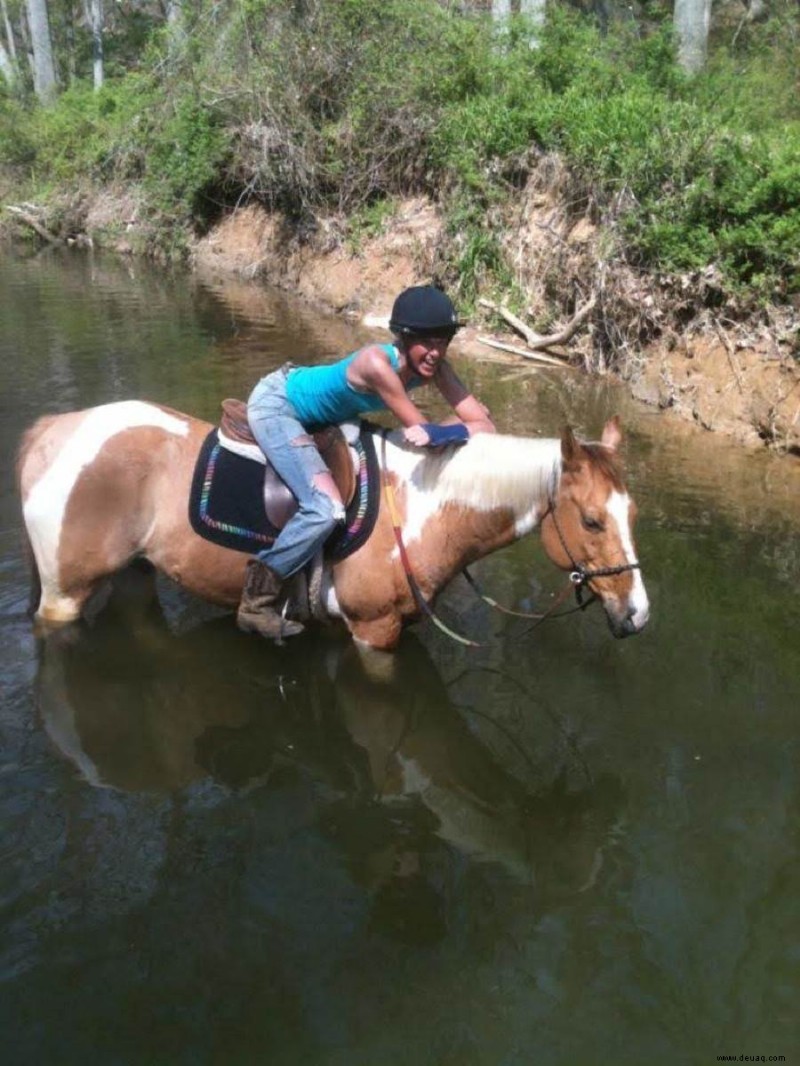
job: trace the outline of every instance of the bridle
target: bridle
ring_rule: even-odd
[[[569,548],[556,516],[556,502],[551,496],[548,502],[548,507],[542,517],[542,523],[549,514],[552,519],[559,540],[572,568],[569,574],[569,580],[574,588],[578,604],[583,607],[583,591],[589,586],[589,582],[596,577],[613,576],[642,568],[638,562],[608,567],[600,567],[592,569],[575,560]],[[592,596],[596,599],[596,595],[592,591]]]

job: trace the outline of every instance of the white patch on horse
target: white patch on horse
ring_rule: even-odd
[[[608,514],[616,523],[625,560],[629,564],[634,564],[638,561],[633,545],[630,523],[630,499],[627,494],[614,491],[609,495],[606,507]],[[633,585],[630,597],[630,603],[634,610],[632,620],[638,629],[642,628],[647,621],[649,614],[649,603],[640,570],[631,571]]]
[[[75,613],[74,601],[60,595],[57,580],[58,552],[64,516],[70,496],[83,470],[94,461],[105,444],[116,435],[131,428],[154,427],[185,437],[189,430],[188,422],[142,401],[123,401],[98,407],[89,411],[59,452],[41,479],[32,486],[23,508],[25,521],[40,574],[43,592],[42,605],[47,604],[51,611],[69,616]]]
[[[554,493],[560,477],[561,463],[561,441],[554,439],[531,439],[495,434],[480,434],[470,439],[466,445],[435,454],[408,447],[393,446],[391,434],[387,448],[387,463],[390,471],[396,474],[406,491],[406,512],[403,530],[406,542],[410,543],[422,536],[426,524],[446,503],[454,503],[466,509],[483,512],[509,508],[514,516],[517,535],[521,536],[536,526],[550,494]]]

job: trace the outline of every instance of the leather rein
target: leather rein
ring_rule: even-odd
[[[582,611],[599,598],[590,588],[590,597],[584,601],[583,593],[593,578],[616,575],[641,568],[638,563],[591,569],[575,560],[567,545],[565,538],[556,517],[556,503],[551,495],[541,521],[550,515],[562,546],[572,568],[568,576],[568,584],[544,613],[533,613],[521,612],[505,607],[484,593],[465,566],[461,572],[478,596],[491,607],[505,614],[515,617],[535,620],[533,625],[525,630],[520,639],[547,620]],[[393,488],[389,480],[386,461],[387,430],[382,430],[380,474],[393,531],[406,578],[417,606],[439,629],[452,639],[468,647],[488,647],[488,643],[475,641],[460,634],[448,627],[435,613],[425,598],[414,576],[402,535],[402,528]],[[574,589],[577,606],[569,610],[555,613]]]

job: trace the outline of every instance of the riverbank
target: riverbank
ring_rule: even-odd
[[[734,319],[712,311],[714,274],[661,279],[636,273],[619,263],[608,269],[602,258],[603,233],[587,218],[570,215],[558,191],[558,181],[544,182],[539,173],[500,222],[504,255],[513,266],[516,302],[526,320],[543,333],[556,333],[591,293],[598,302],[591,316],[565,345],[553,349],[578,372],[619,375],[637,400],[753,448],[769,447],[780,453],[800,457],[800,366],[796,357],[800,318],[792,308]],[[417,197],[398,202],[373,230],[355,238],[335,219],[321,220],[314,233],[300,234],[285,217],[252,204],[230,212],[190,245],[190,263],[200,277],[236,277],[285,289],[316,306],[352,318],[385,317],[398,290],[424,279],[439,278],[445,257],[459,237],[447,232],[442,214],[429,199]],[[134,256],[146,242],[135,194],[106,189],[72,205],[71,239]],[[525,358],[488,346],[480,336],[523,350],[526,344],[499,315],[486,309],[479,299],[469,328],[458,335],[458,350],[475,358],[524,366]],[[488,286],[483,296],[499,307],[510,297]],[[4,235],[9,236],[20,224],[7,217]]]
[[[635,398],[754,449],[767,446],[787,454],[800,456],[800,368],[792,350],[797,338],[797,324],[790,313],[736,323],[721,323],[711,312],[698,312],[681,334],[670,324],[656,339],[637,347],[634,336],[640,318],[671,320],[676,314],[671,284],[647,290],[644,281],[621,269],[613,286],[605,284],[607,300],[597,314],[609,314],[616,304],[620,326],[632,336],[614,370],[627,382]],[[375,235],[362,239],[357,249],[337,239],[333,225],[310,241],[300,242],[280,217],[252,205],[226,217],[192,248],[192,263],[200,275],[231,274],[280,286],[323,308],[356,317],[385,316],[398,289],[436,274],[438,250],[447,239],[440,214],[429,200],[417,198],[405,201]],[[547,298],[547,276],[559,261],[570,285],[597,286],[596,229],[586,220],[558,218],[557,200],[528,190],[506,230],[504,242],[529,308],[543,320],[553,310]],[[505,344],[524,348],[521,337],[509,334],[503,321],[484,311],[458,338],[459,349],[477,358],[523,364],[524,358],[492,349],[477,338],[488,334]],[[590,373],[607,373],[597,354],[592,321],[559,351],[574,366]],[[709,278],[693,281],[708,287]]]

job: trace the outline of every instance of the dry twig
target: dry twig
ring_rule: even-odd
[[[717,334],[727,353],[729,363],[733,372],[740,393],[744,391],[740,370],[735,359],[734,353],[729,339],[722,329],[717,321],[714,321],[714,327]]]

